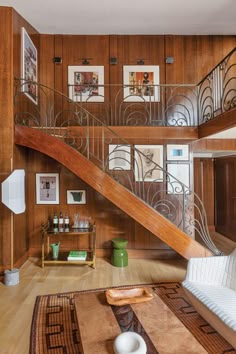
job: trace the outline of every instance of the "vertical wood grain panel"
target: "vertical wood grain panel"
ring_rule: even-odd
[[[13,90],[13,47],[12,24],[12,9],[0,7],[0,36],[1,40],[0,51],[0,182],[3,182],[11,172],[11,163],[13,156],[13,108],[12,104]],[[10,247],[11,225],[11,215],[9,210],[1,203],[0,204],[0,265],[10,266]]]
[[[24,261],[28,255],[29,246],[28,229],[28,219],[30,215],[30,208],[29,197],[31,192],[28,188],[29,177],[28,174],[28,149],[18,147],[13,144],[13,149],[14,153],[13,158],[13,165],[14,169],[20,168],[25,170],[26,175],[25,179],[26,193],[26,212],[18,215],[14,215],[14,264],[20,260],[20,262]],[[40,37],[38,32],[23,18],[13,9],[13,17],[12,21],[13,33],[13,53],[14,53],[12,66],[14,74],[14,77],[21,77],[21,30],[23,26],[31,38],[38,51],[38,79],[40,82]],[[28,110],[29,112],[35,108],[29,99]],[[14,136],[14,128],[12,128],[12,136]],[[13,122],[13,116],[12,119]]]
[[[219,158],[215,159],[215,181],[216,189],[215,187],[216,210],[216,231],[233,240],[236,241],[236,187],[235,183],[236,179],[236,156],[232,157]]]
[[[204,204],[207,216],[208,226],[213,231],[215,226],[214,215],[214,210],[215,206],[214,199],[214,160],[206,158],[194,158],[194,191],[200,198]]]

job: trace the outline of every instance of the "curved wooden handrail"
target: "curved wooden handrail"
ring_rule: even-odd
[[[187,235],[165,218],[138,198],[128,190],[114,180],[76,150],[59,140],[38,130],[23,126],[15,125],[15,142],[16,144],[31,148],[47,155],[64,165],[76,175],[135,220],[185,258],[188,259],[192,257],[204,257],[213,255],[210,251]]]

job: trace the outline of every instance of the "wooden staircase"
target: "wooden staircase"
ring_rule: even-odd
[[[192,257],[204,257],[213,255],[210,251],[194,240],[165,218],[117,182],[77,151],[60,140],[54,137],[44,133],[38,130],[19,125],[15,125],[15,143],[38,151],[56,160],[70,170],[76,175],[135,220],[185,258],[188,259]]]

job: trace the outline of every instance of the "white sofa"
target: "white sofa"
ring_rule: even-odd
[[[188,262],[187,272],[185,279],[182,283],[184,291],[192,304],[200,315],[214,328],[236,349],[236,248],[229,256],[217,256],[202,258],[191,258]]]

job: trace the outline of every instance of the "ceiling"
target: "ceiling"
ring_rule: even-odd
[[[54,34],[154,34],[204,35],[209,34],[236,35],[236,29],[235,15],[236,11],[236,0],[216,0],[212,1],[200,0],[147,0],[143,1],[131,0],[121,0],[117,1],[105,0],[91,0],[87,1],[75,0],[49,0],[45,1],[19,0],[10,0],[0,1],[0,6],[7,6],[14,7],[16,11],[28,21],[33,27],[41,33]]]

